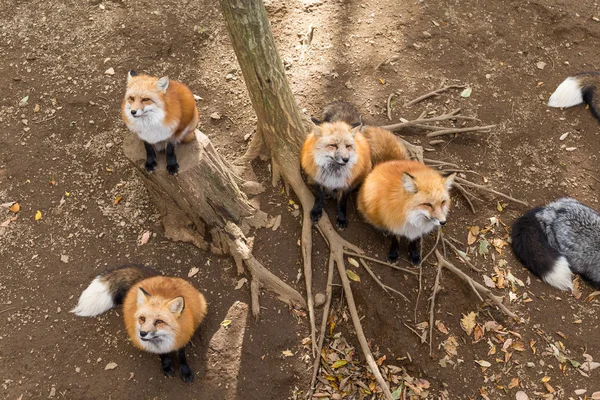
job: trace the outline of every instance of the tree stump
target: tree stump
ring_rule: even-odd
[[[230,254],[234,259],[239,273],[244,273],[244,264],[252,276],[252,284],[253,312],[256,317],[259,311],[258,290],[262,286],[276,293],[280,300],[292,305],[306,307],[305,300],[297,291],[286,284],[260,264],[252,254],[252,241],[246,237],[251,228],[263,228],[267,221],[267,215],[250,204],[243,188],[255,191],[256,185],[248,184],[236,175],[232,167],[215,149],[207,136],[196,130],[196,140],[176,148],[179,166],[179,174],[173,177],[166,172],[166,157],[159,155],[157,160],[158,164],[157,170],[149,174],[144,167],[146,155],[142,141],[135,134],[130,134],[125,138],[123,147],[125,155],[137,169],[154,203],[161,214],[165,236],[171,240],[191,242],[201,249],[217,254]]]

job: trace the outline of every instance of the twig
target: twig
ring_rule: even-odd
[[[480,273],[484,271],[476,267],[462,254],[461,253],[457,247],[452,244],[449,240],[444,237],[443,239],[444,243],[448,245],[468,266],[473,270]]]
[[[385,59],[378,64],[378,65],[373,69],[378,70],[381,66],[386,65],[398,59],[399,59],[400,56],[397,54],[395,54]]]
[[[439,284],[442,271],[442,264],[438,262],[438,268],[434,284],[431,298],[430,311],[430,321],[429,323],[430,327],[429,336],[430,352],[430,356],[432,355],[433,335],[434,316],[435,312],[435,300],[437,292],[439,289]],[[436,249],[436,255],[440,253]]]
[[[51,116],[42,120],[34,121],[32,121],[36,124],[40,124],[51,120],[55,118],[56,118],[56,114],[55,114]]]
[[[456,168],[461,168],[457,165],[452,163],[436,160],[424,158],[423,160],[425,164],[432,166],[440,167],[443,166],[450,166]]]
[[[469,117],[460,115],[456,115],[461,109],[456,109],[452,111],[436,117],[426,118],[420,118],[415,120],[389,125],[381,126],[381,128],[386,129],[392,131],[397,131],[403,128],[409,127],[420,124],[424,124],[441,121],[462,119],[461,120],[479,121],[479,119],[473,117]],[[437,127],[434,128],[430,127],[430,129],[436,129]]]
[[[405,326],[414,333],[418,336],[421,341],[422,344],[423,342],[423,341],[427,342],[426,338],[425,341],[422,336],[422,334],[419,334],[415,329],[411,327],[403,321],[402,322],[404,326]]]
[[[591,174],[587,172],[584,171],[583,173],[588,176],[595,180],[596,181],[600,183],[600,179],[599,179]]]
[[[511,318],[518,319],[518,316],[507,308],[502,302],[502,297],[496,296],[488,289],[471,278],[441,255],[437,249],[435,253],[439,263],[441,265],[452,272],[464,281],[470,284],[472,288],[492,301],[500,310]],[[472,285],[468,282],[472,281]]]
[[[404,298],[407,302],[409,301],[407,297],[403,294],[397,290],[389,286],[384,284],[373,272],[363,259],[360,259],[360,262],[363,267],[368,273],[379,285],[379,286],[383,288],[385,292],[391,291],[399,295]]]
[[[302,49],[301,53],[300,60],[303,60],[306,51],[310,46],[313,38],[314,28],[315,30],[314,25],[310,24],[306,34],[305,35],[302,40]]]
[[[489,192],[505,198],[511,201],[521,204],[525,206],[529,206],[526,202],[519,200],[500,192],[482,185],[476,184],[465,179],[458,177],[457,176],[454,180],[466,186],[473,187],[483,191]]]
[[[391,112],[391,101],[393,97],[395,94],[393,91],[388,97],[386,104],[387,108],[387,114],[388,118],[391,122],[392,119]]]
[[[320,328],[319,339],[317,347],[316,356],[313,365],[313,374],[309,391],[308,392],[306,398],[310,399],[315,389],[316,381],[318,374],[324,340],[326,334],[327,320],[328,322],[330,308],[332,297],[332,290],[334,266],[334,260],[330,257],[328,264],[328,271],[326,291],[326,301],[323,310],[322,322]]]
[[[417,272],[401,267],[393,265],[383,261],[378,260],[374,258],[348,251],[344,251],[344,255],[345,254],[349,256],[357,257],[363,259],[376,263],[398,270],[405,272],[414,276],[416,276],[419,274]]]
[[[461,194],[463,197],[467,202],[473,214],[477,214],[474,206],[469,196],[470,193],[459,183],[454,181],[453,186],[457,189],[458,189]]]
[[[19,307],[13,307],[0,311],[0,314],[4,314],[3,313],[11,311],[16,309]]]
[[[441,130],[434,132],[430,132],[425,136],[429,138],[436,137],[448,134],[461,133],[481,131],[482,132],[489,132],[490,129],[495,127],[497,125],[489,125],[485,126],[478,126],[472,127],[454,128]]]
[[[404,107],[408,107],[420,102],[430,97],[436,96],[443,92],[444,92],[450,89],[457,88],[464,88],[467,86],[461,85],[448,85],[450,86],[445,86],[431,92],[425,94],[411,101],[404,104]]]

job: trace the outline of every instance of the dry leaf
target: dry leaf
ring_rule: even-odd
[[[148,243],[149,239],[151,235],[151,232],[149,231],[145,231],[142,236],[140,240],[140,245],[144,245],[144,244]]]
[[[356,273],[351,270],[346,270],[346,273],[349,279],[354,280],[352,281],[360,282],[360,277]]]
[[[247,284],[247,278],[243,278],[239,279],[236,285],[235,290],[239,290],[246,282]]]
[[[491,366],[491,363],[487,362],[489,361],[481,360],[475,360],[476,363],[485,368],[487,368]]]
[[[445,325],[439,320],[438,319],[435,323],[436,328],[442,333],[447,334],[449,334],[449,332]]]
[[[232,322],[231,320],[227,319],[225,320],[224,320],[219,324],[223,327],[226,327],[230,325]]]
[[[282,351],[282,354],[286,357],[290,357],[294,356],[294,353],[289,350],[284,350],[286,351]]]
[[[484,282],[486,286],[491,288],[495,288],[496,285],[495,284],[493,280],[489,276],[485,275],[483,275]]]
[[[37,209],[34,219],[37,221],[42,219],[42,212],[38,210]]]
[[[113,203],[115,205],[120,204],[118,203],[122,200],[122,196],[120,195],[116,197]]]
[[[470,336],[473,331],[474,328],[476,323],[475,322],[476,314],[475,312],[471,312],[467,315],[463,314],[463,318],[461,318],[460,323],[463,330]]]
[[[474,329],[474,339],[476,342],[478,341],[482,338],[484,334],[484,330],[482,326],[478,324],[477,324]]]
[[[190,269],[188,273],[188,277],[192,277],[196,275],[200,270],[198,267],[194,267]]]
[[[335,369],[343,366],[347,364],[347,361],[345,360],[337,360],[339,361],[335,361],[332,365],[332,368]],[[285,351],[284,354],[285,356]]]
[[[19,203],[15,203],[8,209],[15,214],[17,214],[20,210],[21,208]]]
[[[118,364],[114,362],[110,362],[105,366],[104,370],[112,370],[116,368],[117,368]]]
[[[348,258],[348,262],[352,265],[358,268],[359,267],[359,263],[356,259],[349,257]]]
[[[512,389],[518,386],[519,384],[519,379],[515,377],[514,379],[513,377],[508,387],[510,389]]]

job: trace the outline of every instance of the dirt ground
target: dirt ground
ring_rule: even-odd
[[[187,83],[199,97],[200,127],[225,156],[232,160],[245,151],[256,120],[217,5],[215,1],[0,1],[0,203],[19,202],[17,219],[0,228],[0,391],[5,399],[63,398],[68,399],[293,399],[308,387],[311,363],[302,340],[309,335],[308,322],[266,293],[262,298],[261,319],[255,322],[246,312],[250,298],[247,284],[238,290],[233,260],[204,253],[193,246],[165,240],[158,215],[133,168],[125,159],[120,148],[127,131],[119,116],[127,70],[167,76]],[[567,110],[548,109],[544,104],[555,87],[570,73],[600,69],[598,3],[561,0],[507,1],[382,0],[378,1],[274,0],[266,4],[281,56],[300,107],[309,115],[318,116],[324,103],[339,98],[356,104],[369,124],[386,125],[386,99],[396,91],[392,120],[417,118],[424,110],[434,116],[455,108],[496,127],[489,133],[463,134],[432,146],[419,129],[400,132],[408,140],[432,150],[425,155],[480,173],[467,176],[536,205],[568,194],[600,210],[599,124],[583,106]],[[582,282],[579,300],[540,283],[515,261],[508,247],[480,256],[481,235],[473,246],[461,245],[485,272],[471,274],[479,283],[494,277],[495,293],[513,297],[509,306],[526,320],[519,325],[481,302],[463,282],[444,272],[436,312],[432,357],[427,343],[421,343],[419,324],[428,320],[427,301],[437,270],[430,260],[423,267],[423,292],[417,305],[418,281],[411,275],[372,265],[383,281],[405,293],[409,301],[388,297],[362,270],[356,269],[362,280],[352,284],[367,338],[378,355],[430,383],[428,398],[471,399],[514,399],[519,390],[534,398],[583,399],[600,390],[600,370],[584,370],[585,354],[600,361],[598,299],[585,300],[593,290]],[[97,318],[79,319],[69,313],[82,289],[103,269],[128,262],[147,263],[170,275],[186,277],[192,267],[200,270],[190,281],[207,295],[209,315],[193,340],[188,359],[197,376],[192,386],[160,374],[158,357],[138,351],[129,344],[117,309]],[[302,292],[299,218],[279,187],[260,195],[261,208],[271,215],[283,215],[280,229],[256,232],[256,256],[269,268]],[[469,226],[488,227],[493,216],[509,226],[525,207],[480,193],[475,216],[458,195],[444,232],[466,243]],[[384,259],[389,240],[361,221],[354,207],[350,207],[350,226],[341,234],[376,258]],[[470,98],[455,89],[406,109],[401,104],[440,86],[443,80],[472,87]],[[488,329],[477,342],[460,327],[461,317],[475,311],[480,328],[494,319],[506,328]],[[315,291],[324,291],[326,247],[317,240],[315,248]],[[336,327],[352,345],[357,346],[350,321]],[[252,164],[259,179],[268,182],[268,164],[258,161]],[[501,224],[485,234],[487,242],[507,237]],[[311,46],[304,50],[300,41],[311,25],[315,28]],[[0,210],[0,224],[15,217],[6,207]],[[377,64],[396,53],[400,58],[376,71]],[[502,285],[497,279],[509,272],[518,280]],[[145,231],[153,233],[147,244],[139,245]],[[229,317],[233,322],[228,330],[219,324]],[[432,246],[433,238],[426,239],[425,250]],[[334,215],[331,201],[325,211]],[[117,368],[104,370],[111,361]]]

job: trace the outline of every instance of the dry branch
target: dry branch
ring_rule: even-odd
[[[418,273],[412,270],[410,270],[406,268],[393,265],[387,262],[382,261],[362,254],[352,253],[354,252],[345,251],[344,253],[349,256],[357,257],[360,258],[376,263],[389,267],[393,269],[399,270],[415,276],[419,274]]]
[[[442,264],[438,262],[438,267],[436,276],[432,292],[430,306],[430,312],[429,329],[430,327],[429,333],[430,355],[432,354],[433,336],[433,330],[435,310],[435,302],[436,296],[440,286],[440,280],[442,272]],[[436,249],[436,255],[440,253]]]
[[[525,206],[529,206],[526,202],[519,200],[503,193],[487,187],[487,186],[476,184],[463,178],[457,177],[456,176],[455,181],[465,186],[471,187],[487,192],[492,193],[499,196],[511,201],[518,203]]]
[[[494,303],[503,313],[512,318],[518,319],[518,316],[507,308],[502,301],[502,297],[496,296],[488,289],[471,278],[458,268],[451,263],[436,250],[435,252],[439,265],[447,269],[452,272],[469,285],[476,292],[486,297]]]
[[[430,138],[450,134],[460,133],[475,132],[489,132],[491,128],[493,128],[497,125],[488,125],[486,126],[465,127],[459,128],[455,128],[439,130],[426,134],[426,137]]]
[[[454,88],[464,88],[467,86],[463,85],[448,85],[450,86],[445,86],[433,91],[420,96],[415,99],[404,104],[404,107],[408,107],[418,103],[426,99],[434,96],[438,96],[441,93]]]
[[[374,273],[366,263],[363,259],[360,259],[360,262],[363,267],[368,273],[384,291],[389,294],[389,290],[399,295],[403,298],[408,302],[409,301],[407,297],[403,294],[397,290],[383,283]]]

